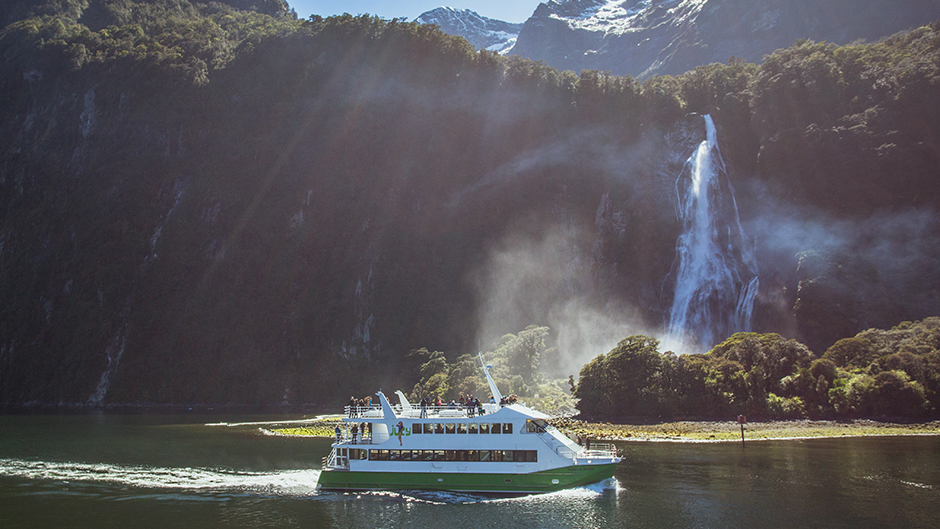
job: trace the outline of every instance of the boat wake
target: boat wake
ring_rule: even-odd
[[[129,466],[101,463],[56,462],[15,459],[0,459],[0,477],[5,477],[56,482],[97,484],[136,488],[217,493],[236,492],[243,493],[287,495],[313,495],[319,475],[319,470],[283,470],[267,472],[255,472],[192,468],[166,468],[146,466]]]
[[[435,504],[460,504],[506,502],[546,502],[588,499],[596,498],[614,491],[618,493],[624,490],[614,477],[600,482],[574,488],[549,493],[507,496],[498,494],[468,493],[440,491],[406,491],[399,493],[405,498]],[[389,494],[376,492],[372,494]]]

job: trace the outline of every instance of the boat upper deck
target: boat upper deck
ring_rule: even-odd
[[[439,406],[404,406],[400,404],[390,406],[396,418],[431,419],[465,419],[475,418],[494,413],[501,409],[501,405],[490,403],[485,403],[478,408],[458,405],[452,406],[445,405]],[[356,420],[362,422],[370,419],[381,420],[385,418],[383,408],[377,405],[368,406],[345,406],[344,411],[344,419]]]

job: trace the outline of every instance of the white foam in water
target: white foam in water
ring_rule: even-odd
[[[580,499],[588,499],[595,498],[610,490],[619,492],[623,490],[615,478],[612,478],[589,485],[548,493],[506,497],[467,493],[440,491],[416,491],[408,494],[408,495],[424,502],[440,504],[509,502],[546,501]]]
[[[319,474],[318,470],[285,470],[269,472],[252,472],[186,468],[169,468],[66,462],[32,461],[16,459],[0,459],[0,476],[15,477],[28,479],[73,482],[93,482],[145,488],[220,492],[221,491],[276,492],[280,494],[307,495],[314,493]]]

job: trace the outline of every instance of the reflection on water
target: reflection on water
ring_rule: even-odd
[[[238,425],[222,417],[102,416],[0,416],[0,527],[242,527],[336,526],[399,527],[607,527],[871,527],[882,526],[933,527],[940,514],[940,437],[866,438],[754,442],[743,448],[738,444],[619,443],[624,459],[612,481],[549,494],[507,498],[474,494],[411,491],[359,493],[316,492],[320,462],[329,450],[329,439],[267,437],[258,430],[265,418],[238,418]]]

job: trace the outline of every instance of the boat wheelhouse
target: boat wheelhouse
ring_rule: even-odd
[[[318,487],[325,490],[435,490],[498,493],[540,493],[595,483],[612,477],[616,466],[621,460],[612,444],[594,443],[581,447],[548,423],[549,416],[520,404],[499,404],[503,399],[488,371],[489,366],[482,364],[494,401],[480,406],[432,406],[411,404],[400,390],[396,392],[400,403],[393,406],[382,392],[377,393],[378,405],[347,406],[343,419],[344,428],[339,432],[320,474]]]

